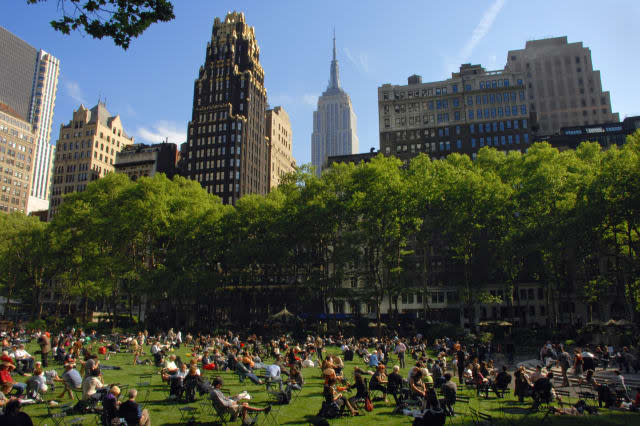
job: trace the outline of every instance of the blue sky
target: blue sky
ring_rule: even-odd
[[[95,40],[77,33],[67,37],[52,30],[48,23],[56,14],[57,0],[29,7],[24,0],[4,0],[0,17],[0,24],[35,47],[48,51],[62,60],[52,139],[57,140],[60,123],[69,121],[73,110],[81,103],[93,107],[101,94],[111,112],[120,114],[126,130],[140,142],[156,142],[167,135],[171,142],[184,142],[192,107],[193,83],[204,57],[214,18],[232,10],[243,11],[249,24],[255,27],[265,72],[269,104],[284,106],[292,118],[294,155],[299,164],[310,162],[312,115],[319,95],[326,87],[329,76],[332,30],[336,28],[342,85],[351,97],[358,120],[358,132],[361,152],[378,146],[377,87],[384,83],[405,84],[408,76],[415,73],[423,76],[424,81],[443,80],[463,62],[480,63],[492,70],[504,67],[508,50],[522,48],[528,39],[567,35],[570,42],[582,41],[591,49],[594,66],[601,71],[603,88],[610,91],[613,109],[622,117],[640,114],[640,87],[638,83],[640,26],[640,0],[610,0],[606,2],[590,0],[489,0],[335,1],[263,1],[174,0],[176,19],[170,23],[153,25],[125,52],[108,40]]]

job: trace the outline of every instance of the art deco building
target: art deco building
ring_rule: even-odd
[[[336,58],[336,45],[334,36],[333,43],[333,59],[331,63],[329,83],[328,87],[318,99],[317,109],[313,114],[312,153],[312,164],[315,168],[318,175],[327,164],[327,158],[330,156],[351,154],[358,151],[357,119],[353,109],[349,95],[342,88],[340,83],[338,62]]]
[[[17,112],[7,105],[0,102],[0,183],[1,187],[0,198],[0,212],[11,212],[18,211],[26,214],[33,168],[33,160],[36,149],[36,143],[37,133],[32,124],[24,120]]]
[[[54,164],[51,203],[49,211],[49,221],[54,216],[63,200],[63,195],[84,190],[89,182],[104,176],[108,173],[113,172],[117,153],[134,143],[134,139],[126,134],[119,115],[113,116],[107,109],[105,104],[99,103],[91,109],[87,109],[82,105],[74,111],[72,120],[66,125],[61,125]]]
[[[121,151],[116,153],[116,160],[114,165],[116,173],[120,173],[127,174],[131,180],[135,181],[140,177],[151,177],[158,173],[164,173],[170,180],[177,172],[177,165],[179,156],[176,144],[170,143],[161,143],[152,145],[138,144],[127,146]]]
[[[20,117],[33,125],[36,133],[36,146],[34,154],[34,166],[32,172],[32,182],[28,206],[28,211],[44,210],[48,208],[54,146],[50,144],[50,138],[57,88],[60,65],[59,60],[43,50],[38,50],[6,30],[0,27],[0,91],[0,100],[15,110]]]
[[[435,82],[423,83],[421,77],[416,75],[409,77],[407,86],[386,84],[378,88],[380,143],[380,151],[386,155],[394,155],[406,160],[423,152],[434,158],[442,158],[453,152],[463,153],[475,157],[477,151],[485,145],[502,150],[525,151],[532,141],[530,127],[532,117],[528,108],[526,79],[523,72],[487,71],[479,65],[463,64],[458,72],[453,72],[450,79]]]
[[[582,42],[568,43],[566,36],[554,38],[527,41],[524,49],[509,51],[505,71],[524,73],[529,91],[528,102],[531,110],[537,113],[540,128],[539,135],[557,134],[562,127],[582,126],[589,124],[619,122],[618,113],[612,113],[610,94],[602,89],[600,71],[594,70],[590,50]]]
[[[260,49],[256,40],[254,28],[247,25],[243,13],[227,13],[224,21],[217,17],[214,22],[211,41],[207,44],[205,61],[194,84],[194,94],[192,118],[188,125],[188,134],[183,165],[186,176],[199,182],[209,192],[220,196],[225,204],[234,204],[243,194],[266,194],[269,190],[269,155],[265,129],[265,113],[267,98],[264,82],[264,71],[260,63]]]
[[[292,131],[289,116],[282,106],[278,106],[266,111],[266,131],[269,144],[269,175],[270,189],[277,187],[279,185],[281,177],[286,174],[295,171],[296,167],[296,163],[292,153]]]

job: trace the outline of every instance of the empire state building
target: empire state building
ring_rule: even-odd
[[[331,63],[329,84],[327,88],[318,100],[317,109],[313,114],[312,153],[312,164],[315,168],[318,176],[326,166],[328,156],[352,154],[358,152],[357,122],[357,118],[354,112],[349,95],[343,90],[340,84],[338,62],[336,58],[336,43],[334,35],[333,42],[333,59]]]

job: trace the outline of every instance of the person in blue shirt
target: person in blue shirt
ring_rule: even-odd
[[[369,361],[368,365],[371,367],[377,367],[379,364],[379,360],[377,352],[375,352],[369,356]]]

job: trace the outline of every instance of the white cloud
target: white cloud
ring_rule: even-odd
[[[348,47],[344,47],[343,49],[348,60],[358,69],[365,73],[369,73],[369,61],[368,54],[364,52],[356,53],[357,54],[352,53]]]
[[[73,81],[66,81],[65,86],[68,96],[78,103],[82,104],[87,105],[87,103],[85,99],[81,89],[78,83]]]
[[[140,139],[147,142],[154,143],[164,142],[167,137],[169,142],[179,144],[185,142],[187,138],[186,131],[186,124],[180,125],[176,123],[164,120],[154,123],[150,128],[144,127],[138,127],[136,133]]]
[[[497,16],[505,4],[507,0],[495,0],[483,15],[473,32],[471,36],[467,41],[460,52],[460,58],[463,62],[468,60],[476,46],[486,35],[490,31]]]

